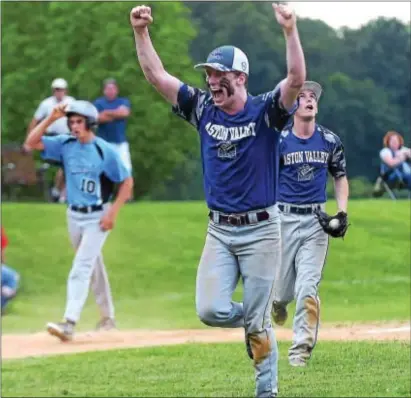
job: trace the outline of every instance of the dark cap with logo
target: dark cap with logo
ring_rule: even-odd
[[[216,70],[224,72],[228,72],[235,71],[244,73],[249,76],[249,62],[247,57],[245,53],[237,47],[231,46],[225,45],[227,46],[222,46],[215,49],[209,54],[205,63],[201,63],[194,66],[194,68],[202,68],[209,67]]]

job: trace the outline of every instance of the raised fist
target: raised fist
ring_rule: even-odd
[[[52,112],[49,117],[52,121],[58,120],[66,115],[67,104],[59,104],[53,108]]]
[[[286,4],[280,2],[276,2],[272,4],[275,14],[278,23],[286,30],[292,30],[296,24],[296,17],[295,13],[291,8],[291,7]]]
[[[151,15],[151,8],[144,5],[141,6],[138,6],[133,8],[130,13],[130,21],[132,26],[134,30],[139,31],[143,30],[154,21]]]

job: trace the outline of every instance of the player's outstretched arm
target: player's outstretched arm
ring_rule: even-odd
[[[298,32],[295,12],[291,10],[288,6],[281,4],[273,3],[274,12],[278,23],[282,26],[286,42],[287,76],[281,83],[281,95],[280,99],[281,103],[285,109],[290,110],[292,109],[306,78],[306,68],[304,55]]]
[[[178,79],[168,73],[165,69],[159,57],[154,48],[149,34],[148,27],[153,21],[151,13],[151,8],[143,5],[132,8],[130,15],[130,21],[133,28],[138,59],[147,81],[155,87],[172,105],[176,105],[179,90],[182,84]]]
[[[67,106],[66,104],[56,105],[51,114],[37,125],[28,135],[25,141],[24,145],[24,149],[29,151],[30,150],[43,150],[44,146],[41,139],[44,134],[49,126],[54,122],[60,118],[65,116],[65,113]]]
[[[349,194],[349,185],[348,180],[346,176],[345,176],[338,178],[334,178],[334,185],[335,195],[338,207],[338,210],[347,213],[348,200]]]

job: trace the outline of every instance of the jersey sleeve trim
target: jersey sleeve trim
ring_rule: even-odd
[[[318,126],[319,129],[325,140],[330,144],[329,171],[334,178],[339,178],[347,176],[346,164],[345,151],[344,146],[340,138],[336,134],[322,126]]]
[[[209,98],[209,94],[204,91],[197,88],[194,88],[186,84],[182,84],[178,93],[177,104],[172,107],[173,113],[185,120],[195,127],[198,128],[199,123],[201,119],[204,109],[207,104],[207,99]]]

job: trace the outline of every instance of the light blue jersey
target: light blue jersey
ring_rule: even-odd
[[[1,269],[1,287],[6,286],[12,289],[17,289],[19,280],[20,278],[19,274],[13,269],[4,264],[2,264]]]
[[[114,184],[119,183],[131,176],[130,172],[125,168],[122,161],[117,153],[103,139],[96,137],[91,141],[87,143],[81,143],[73,136],[64,136],[47,137],[43,136],[42,139],[44,146],[42,153],[42,159],[50,160],[61,163],[64,169],[66,181],[67,197],[68,204],[72,206],[87,206],[100,205],[109,201],[113,193]]]

